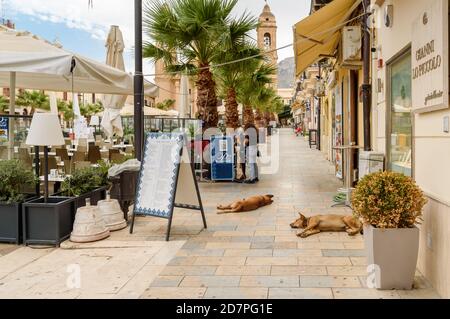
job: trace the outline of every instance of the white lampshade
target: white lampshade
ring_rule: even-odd
[[[99,116],[91,116],[90,125],[91,126],[98,126],[100,125],[100,121]]]
[[[45,113],[35,113],[33,117],[26,141],[26,145],[37,146],[57,146],[64,145],[65,143],[62,131],[59,120],[57,114]]]

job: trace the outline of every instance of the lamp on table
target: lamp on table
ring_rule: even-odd
[[[48,147],[56,146],[60,146],[65,144],[61,126],[57,114],[45,113],[35,113],[33,117],[26,141],[26,144],[32,146],[44,146],[44,198],[46,204],[49,196],[48,177]]]

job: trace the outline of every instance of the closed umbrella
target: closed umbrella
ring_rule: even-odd
[[[106,95],[104,98],[104,103],[105,108],[101,124],[107,136],[111,137],[115,134],[122,137],[124,133],[121,120],[120,111],[125,104],[127,97],[126,95]],[[111,26],[111,28],[106,43],[107,51],[106,64],[123,71],[125,70],[123,52],[125,47],[122,33],[118,26]]]
[[[188,117],[186,115],[189,109],[189,83],[188,76],[184,74],[181,77],[180,89],[181,93],[181,102],[179,116],[180,118],[184,118]]]

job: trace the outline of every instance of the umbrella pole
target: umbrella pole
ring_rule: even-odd
[[[134,87],[134,125],[135,147],[136,158],[141,161],[142,159],[143,135],[143,111],[142,107],[144,103],[143,98],[143,80],[142,47],[142,0],[135,0],[135,64]]]
[[[9,113],[11,115],[15,115],[15,111],[16,85],[16,72],[10,72],[10,93],[9,100],[10,98]],[[15,118],[10,116],[9,121],[9,136],[10,152],[8,152],[11,160],[13,158],[14,150],[14,131]]]

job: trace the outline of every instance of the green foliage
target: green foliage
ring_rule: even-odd
[[[89,117],[104,111],[104,108],[101,102],[97,102],[93,104],[89,103],[80,105],[80,111],[82,116]]]
[[[6,110],[9,109],[9,101],[6,97],[2,96],[0,96],[0,113],[5,113]]]
[[[9,204],[22,202],[25,198],[25,195],[21,193],[24,188],[33,187],[36,185],[37,181],[32,171],[28,170],[23,164],[23,163],[17,160],[5,160],[0,162],[0,202]]]
[[[426,200],[423,193],[417,185],[411,178],[399,173],[389,172],[372,173],[364,177],[359,183],[352,197],[352,202],[355,216],[361,219],[366,223],[378,228],[410,228],[419,223]]]
[[[75,170],[74,173],[63,182],[61,189],[64,194],[68,196],[79,196],[87,193],[101,187],[107,186],[109,185],[108,178],[108,171],[110,166],[101,161],[99,163],[100,167],[92,167],[81,169]]]
[[[240,79],[240,84],[237,90],[237,97],[238,101],[244,105],[249,105],[254,106],[257,104],[261,104],[261,100],[263,96],[264,91],[268,85],[272,83],[272,75],[276,74],[276,69],[274,67],[267,64],[259,61],[250,60],[249,65],[249,73],[244,75]]]
[[[16,101],[16,105],[26,107],[31,107],[32,111],[31,112],[32,115],[35,111],[35,109],[50,110],[50,106],[49,97],[41,91],[33,91],[23,90],[17,97]]]
[[[176,101],[172,99],[167,99],[162,102],[158,103],[155,105],[157,109],[163,110],[166,111],[170,109],[175,105]]]

